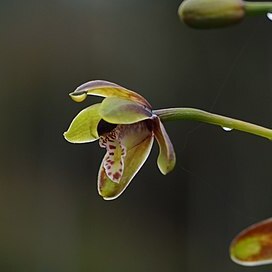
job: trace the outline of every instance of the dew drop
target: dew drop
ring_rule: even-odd
[[[223,127],[222,126],[223,130],[228,131],[232,131],[234,129],[227,127]]]
[[[272,21],[272,13],[267,13],[267,15],[268,19]]]

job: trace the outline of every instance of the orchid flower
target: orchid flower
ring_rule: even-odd
[[[166,174],[174,168],[176,160],[174,148],[161,121],[182,120],[186,119],[198,121],[220,126],[226,131],[238,130],[266,138],[272,141],[272,130],[258,125],[192,108],[170,108],[157,110],[153,110],[147,100],[137,93],[127,89],[114,83],[100,80],[94,80],[86,83],[78,87],[74,92],[70,93],[71,98],[78,103],[85,100],[88,95],[100,96],[104,98],[102,102],[97,104],[92,105],[80,112],[73,120],[64,136],[66,140],[72,143],[86,143],[98,140],[101,147],[106,149],[106,153],[101,164],[98,175],[98,192],[104,199],[108,200],[117,198],[126,188],[142,166],[149,155],[154,141],[154,136],[157,141],[160,149],[157,161],[158,166],[162,174]]]
[[[98,193],[105,199],[115,199],[124,191],[146,160],[150,153],[155,136],[158,143],[160,150],[157,162],[159,168],[162,173],[166,174],[174,168],[176,159],[173,146],[158,116],[152,112],[151,106],[143,97],[136,93],[118,85],[107,81],[96,80],[88,82],[80,86],[73,92],[70,95],[73,100],[77,102],[81,102],[89,95],[93,95],[105,97],[105,99],[100,103],[92,105],[80,112],[73,120],[67,132],[64,133],[65,139],[72,143],[83,143],[92,142],[98,140],[101,147],[106,149],[106,153],[102,161],[98,175]]]

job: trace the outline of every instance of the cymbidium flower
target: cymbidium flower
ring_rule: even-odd
[[[255,266],[267,264],[272,264],[272,217],[262,221],[254,224],[248,227],[239,233],[233,240],[230,247],[230,255],[232,260],[237,263],[246,266]]]
[[[88,82],[80,86],[73,92],[70,95],[73,100],[77,102],[81,102],[89,95],[105,97],[101,103],[92,105],[80,112],[73,120],[67,132],[64,133],[65,139],[72,143],[83,143],[92,142],[99,139],[99,145],[106,149],[106,153],[102,161],[98,175],[98,190],[100,195],[105,199],[115,199],[124,191],[146,160],[150,152],[155,137],[159,145],[160,150],[157,162],[159,169],[165,175],[175,167],[175,153],[171,142],[159,117],[152,111],[151,106],[143,97],[136,93],[111,82],[97,80]]]

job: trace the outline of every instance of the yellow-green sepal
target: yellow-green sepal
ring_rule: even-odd
[[[127,89],[117,84],[110,82],[102,80],[94,80],[85,83],[79,86],[76,90],[69,94],[72,99],[77,102],[81,102],[85,100],[87,96],[88,95],[92,95],[104,97],[114,97],[112,96],[123,98],[137,102],[150,108],[151,108],[151,106],[146,99],[137,93],[133,91]]]
[[[169,172],[174,168],[176,162],[176,158],[174,148],[168,135],[163,125],[158,117],[156,117],[154,121],[154,131],[155,137],[158,143],[160,151],[159,150],[159,155],[157,160],[157,164],[162,174],[166,175]]]
[[[100,110],[100,114],[102,119],[110,123],[117,124],[132,124],[144,120],[152,118],[152,113],[150,109],[143,105],[136,102],[130,100],[117,97],[108,97],[103,100],[101,104]]]
[[[98,124],[101,119],[99,112],[99,111],[101,104],[99,103],[100,104],[95,104],[81,111],[73,120],[70,125],[68,129],[64,134],[65,139],[68,141],[72,143],[83,143],[92,142],[98,139],[99,137],[97,130],[97,126]]]

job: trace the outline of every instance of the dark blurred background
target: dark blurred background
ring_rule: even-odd
[[[75,115],[82,109],[101,99],[89,97],[83,104],[74,103],[67,94],[84,82],[95,79],[103,79],[115,82],[137,91],[147,98],[155,108],[181,106],[198,108],[272,127],[272,34],[272,22],[265,17],[249,18],[239,25],[224,29],[200,31],[188,28],[179,21],[176,11],[181,1],[171,0],[144,1],[74,0],[36,1],[0,0],[0,13],[1,146],[0,199],[0,272],[51,272],[164,271],[209,272],[268,271],[271,266],[252,268],[238,266],[229,259],[228,248],[233,237],[246,226],[272,215],[271,151],[272,143],[265,139],[235,131],[226,132],[218,127],[186,121],[168,122],[166,127],[175,147],[177,158],[176,169],[166,176],[161,175],[156,165],[158,150],[156,144],[149,159],[122,196],[114,201],[105,201],[98,195],[96,187],[97,172],[104,153],[97,142],[92,144],[72,145],[65,141],[62,135]]]

